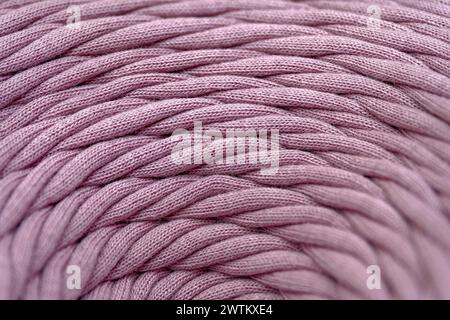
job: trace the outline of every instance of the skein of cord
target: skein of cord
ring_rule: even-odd
[[[0,3],[0,299],[450,299],[450,2],[446,0],[304,0],[7,0]],[[244,132],[243,140],[228,133]]]

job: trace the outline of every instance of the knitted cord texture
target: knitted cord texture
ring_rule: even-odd
[[[0,299],[450,299],[450,1],[444,0],[49,0],[8,0],[0,2]],[[231,129],[279,132],[278,168],[274,174],[264,174],[261,162],[173,162],[173,151],[178,142],[171,135],[179,128],[191,132],[199,121],[204,129],[224,133]],[[371,288],[372,270],[378,271],[380,286]],[[217,146],[218,142],[202,139],[200,149]],[[72,270],[78,271],[79,283],[71,287]]]

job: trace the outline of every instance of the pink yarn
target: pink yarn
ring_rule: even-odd
[[[7,0],[0,2],[0,299],[450,299],[450,0],[302,0]],[[274,175],[261,174],[262,163],[173,163],[171,156],[178,142],[170,138],[176,129],[194,130],[194,122],[201,122],[204,129],[279,130],[279,167]],[[80,288],[68,286],[68,266],[76,266],[80,271]],[[380,267],[381,288],[369,288],[370,266]],[[80,13],[79,27],[69,27],[70,8]],[[202,140],[203,148],[214,146]]]

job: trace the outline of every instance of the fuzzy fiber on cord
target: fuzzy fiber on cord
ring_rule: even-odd
[[[0,2],[0,299],[450,299],[450,0],[330,0],[326,1],[248,0],[8,0]],[[175,164],[170,157],[175,143],[170,137],[177,128],[192,130],[197,120],[206,128],[279,129],[279,172],[263,176],[260,164]],[[368,266],[378,266],[381,273],[381,289],[368,289]],[[81,286],[76,290],[68,287],[68,266],[79,266]],[[69,6],[81,13],[78,28],[69,27]],[[373,9],[381,9],[373,25]]]

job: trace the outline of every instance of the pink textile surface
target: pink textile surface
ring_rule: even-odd
[[[450,0],[304,0],[7,0],[0,2],[0,299],[450,299]],[[268,175],[262,162],[174,162],[175,130],[194,131],[197,124],[220,135],[231,129],[269,131],[279,145],[276,171]],[[228,140],[202,138],[192,140],[202,153]],[[251,149],[246,144],[241,152],[250,157]],[[261,159],[260,143],[255,157]],[[267,141],[259,135],[255,142]],[[271,139],[272,152],[277,144]]]

